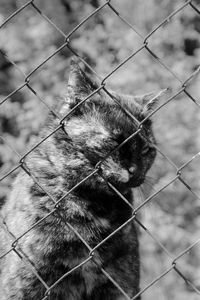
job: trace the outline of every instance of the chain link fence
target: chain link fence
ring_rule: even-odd
[[[180,6],[159,24],[148,34],[144,36],[127,20],[115,6],[115,0],[105,1],[99,6],[67,34],[60,29],[56,24],[49,19],[37,5],[37,1],[31,0],[26,3],[18,9],[3,22],[0,26],[0,31],[16,16],[20,16],[28,6],[30,7],[55,29],[64,40],[61,46],[27,74],[19,68],[17,64],[2,51],[2,55],[20,72],[24,79],[22,84],[0,101],[0,108],[14,95],[23,89],[27,89],[32,93],[56,116],[58,123],[57,128],[42,139],[23,155],[17,152],[3,136],[1,138],[6,146],[12,149],[18,157],[18,164],[0,178],[0,183],[10,175],[20,168],[29,175],[32,179],[44,192],[48,196],[50,201],[54,204],[54,209],[43,218],[38,221],[27,231],[20,236],[13,236],[6,223],[2,218],[1,222],[7,232],[11,237],[13,241],[8,252],[1,254],[0,260],[11,252],[15,252],[31,270],[42,284],[46,291],[43,298],[40,300],[50,299],[51,292],[65,278],[69,276],[76,270],[92,260],[96,263],[95,259],[95,251],[101,247],[105,242],[131,222],[136,222],[141,229],[150,237],[165,254],[169,259],[170,263],[166,269],[144,287],[131,299],[133,300],[147,291],[153,286],[169,273],[175,272],[177,276],[182,278],[185,282],[196,295],[200,295],[200,290],[181,269],[181,258],[194,248],[200,243],[200,238],[196,240],[181,252],[175,255],[169,252],[167,248],[138,218],[138,213],[142,210],[144,206],[153,201],[155,197],[160,195],[162,191],[166,189],[176,181],[180,181],[183,186],[187,189],[200,201],[200,196],[196,193],[187,181],[183,178],[182,173],[185,168],[193,162],[200,155],[200,151],[180,166],[179,166],[161,150],[159,146],[155,145],[156,149],[173,169],[174,176],[164,185],[149,196],[141,203],[137,207],[133,207],[128,201],[111,183],[107,182],[110,188],[128,205],[132,207],[132,217],[98,244],[93,249],[68,222],[67,225],[82,242],[88,250],[88,256],[85,260],[65,274],[50,286],[42,279],[30,261],[18,247],[18,243],[25,235],[55,212],[59,212],[59,206],[61,202],[66,201],[68,195],[74,191],[87,180],[95,174],[99,172],[101,165],[110,154],[109,154],[94,168],[93,172],[76,185],[57,201],[52,196],[40,183],[40,178],[36,178],[26,164],[26,157],[42,143],[57,131],[62,130],[64,121],[81,105],[96,93],[102,89],[114,101],[116,101],[107,88],[107,81],[116,71],[121,69],[123,65],[128,64],[132,59],[136,59],[141,52],[146,52],[172,76],[179,86],[168,99],[141,122],[137,120],[118,103],[123,111],[128,114],[130,118],[137,122],[138,130],[126,139],[123,144],[141,132],[143,123],[153,115],[162,114],[161,108],[167,105],[179,96],[186,95],[188,98],[188,106],[195,105],[198,111],[200,108],[200,104],[198,101],[188,89],[189,85],[195,80],[200,70],[200,66],[195,69],[187,79],[183,80],[165,63],[164,59],[160,59],[155,51],[151,48],[150,43],[153,36],[163,27],[183,11],[191,8],[199,17],[200,11],[196,2],[189,0],[184,2],[180,1]],[[132,31],[140,38],[141,45],[105,76],[102,78],[72,47],[71,42],[78,29],[91,19],[96,17],[99,12],[104,9],[110,10],[112,14],[114,14]],[[32,76],[57,54],[65,48],[67,48],[71,54],[77,56],[87,68],[91,70],[99,80],[99,87],[91,94],[77,105],[67,114],[62,118],[40,97],[31,82]],[[113,278],[109,275],[105,269],[99,266],[101,271],[119,290],[126,299],[131,300],[127,294]]]

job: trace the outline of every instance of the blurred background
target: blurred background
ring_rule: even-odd
[[[29,149],[41,127],[48,109],[43,102],[53,107],[66,92],[70,59],[74,54],[65,46],[42,65],[42,63],[64,43],[64,36],[49,23],[42,15],[46,16],[61,30],[67,35],[75,26],[106,1],[94,0],[56,0],[35,0],[36,9],[30,4],[2,27],[0,27],[0,102],[3,102],[0,106],[0,178],[4,177],[20,161],[16,152],[23,154]],[[174,258],[200,238],[200,156],[198,155],[182,169],[182,177],[187,186],[177,179],[139,210],[139,220],[168,251],[172,258],[154,241],[146,231],[140,228],[141,269],[141,289],[169,268]],[[107,86],[124,93],[141,94],[169,87],[174,91],[180,89],[181,85],[199,66],[200,56],[200,15],[189,5],[187,5],[172,18],[151,35],[148,41],[148,46],[170,70],[165,69],[145,48],[141,51],[110,76],[106,81]],[[186,2],[179,0],[122,0],[114,0],[110,2],[123,18],[133,26],[134,30],[120,19],[107,5],[75,31],[70,38],[70,47],[88,63],[102,78],[111,72],[123,61],[143,45],[143,38],[168,16]],[[197,103],[183,93],[176,97],[153,116],[155,134],[159,148],[165,155],[158,154],[156,162],[150,173],[146,183],[140,190],[136,191],[136,206],[141,204],[146,198],[175,178],[177,169],[167,160],[166,156],[179,168],[200,151],[200,76],[195,76],[187,89]],[[197,300],[199,296],[173,269],[142,295],[144,300],[152,300],[156,298],[160,300]],[[198,244],[176,261],[178,266],[188,280],[200,290],[200,248]],[[27,2],[23,0],[0,0],[0,24],[4,22],[7,17]],[[0,183],[0,206],[4,203],[9,194],[13,179],[16,175],[17,171],[5,177]],[[26,75],[30,74],[30,89],[25,86],[12,95],[11,93],[23,85]],[[193,2],[200,10],[200,1]],[[11,94],[5,102],[2,101]],[[40,68],[34,69],[41,64]]]

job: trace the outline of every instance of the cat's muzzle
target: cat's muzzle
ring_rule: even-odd
[[[146,176],[141,175],[137,177],[134,177],[136,176],[131,177],[128,183],[128,186],[131,187],[137,187],[144,183],[145,177]]]

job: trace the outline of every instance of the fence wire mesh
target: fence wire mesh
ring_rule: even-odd
[[[45,288],[45,292],[44,297],[40,300],[50,299],[51,291],[55,289],[63,279],[69,276],[76,270],[80,268],[91,260],[98,265],[98,261],[95,258],[96,250],[131,222],[136,222],[141,229],[150,237],[165,254],[169,260],[169,264],[164,271],[143,287],[140,292],[131,299],[128,295],[126,290],[123,290],[120,286],[108,273],[105,269],[99,266],[100,271],[117,287],[126,300],[133,300],[147,291],[158,282],[169,273],[173,272],[185,282],[196,295],[200,295],[200,288],[188,278],[186,273],[181,269],[181,258],[200,244],[200,236],[179,253],[175,255],[169,251],[167,246],[158,239],[155,234],[138,219],[138,214],[146,204],[154,201],[155,197],[174,183],[178,181],[187,189],[200,201],[200,196],[196,193],[189,182],[182,175],[184,169],[197,159],[200,155],[200,151],[194,155],[179,166],[157,145],[155,145],[156,149],[173,169],[173,177],[164,185],[149,196],[141,203],[134,207],[129,202],[114,186],[103,177],[109,186],[132,210],[132,216],[122,225],[114,231],[97,245],[92,248],[73,227],[70,223],[66,223],[60,212],[60,204],[67,199],[68,195],[70,194],[86,181],[100,171],[101,166],[105,160],[109,157],[110,153],[101,161],[99,162],[91,173],[68,191],[57,201],[40,182],[40,178],[36,178],[33,172],[26,164],[26,160],[27,156],[59,130],[63,130],[63,124],[72,113],[81,105],[96,93],[102,89],[114,101],[118,103],[123,111],[132,119],[137,122],[137,131],[127,138],[119,147],[120,147],[140,133],[142,129],[143,123],[153,115],[162,114],[161,108],[166,107],[171,102],[179,96],[187,95],[188,101],[188,105],[195,105],[198,111],[200,108],[200,104],[196,98],[188,89],[190,85],[196,78],[200,70],[200,65],[186,78],[182,79],[165,63],[165,59],[161,59],[151,47],[151,39],[159,30],[185,10],[190,9],[194,10],[199,18],[200,11],[196,2],[189,0],[184,2],[180,1],[180,6],[164,19],[160,24],[156,25],[147,35],[143,35],[137,28],[129,22],[115,6],[115,1],[111,0],[105,1],[84,18],[81,22],[68,33],[63,32],[37,5],[37,1],[31,0],[12,13],[0,26],[0,31],[12,21],[16,17],[20,17],[28,7],[31,7],[35,13],[39,15],[54,28],[63,40],[63,43],[55,51],[44,58],[40,63],[27,73],[18,66],[7,54],[2,51],[1,53],[5,58],[19,73],[19,77],[23,78],[23,82],[14,90],[1,100],[0,107],[4,105],[11,97],[20,91],[26,89],[36,96],[54,115],[57,119],[57,127],[22,155],[7,141],[6,137],[1,137],[2,142],[18,156],[18,164],[0,177],[0,183],[21,167],[32,179],[43,191],[54,205],[54,209],[43,218],[38,221],[20,236],[14,236],[7,226],[5,221],[1,216],[1,223],[12,240],[9,250],[1,255],[0,260],[13,251],[27,265]],[[147,53],[163,68],[172,76],[177,83],[178,87],[169,98],[142,121],[139,121],[122,106],[117,101],[107,88],[107,80],[117,71],[132,60],[137,59],[138,55],[143,52]],[[50,217],[50,216],[56,212],[59,216],[81,241],[86,247],[88,251],[88,257],[61,277],[50,286],[41,277],[29,258],[19,247],[19,242],[27,233]],[[97,16],[104,8],[114,14],[127,26],[127,30],[131,30],[137,35],[140,40],[140,46],[124,59],[104,77],[100,76],[73,47],[71,43],[75,34],[84,24]],[[87,68],[97,76],[99,83],[99,87],[91,94],[74,107],[69,113],[62,117],[44,100],[42,98],[32,84],[32,78],[38,70],[65,48],[67,48],[71,54],[77,56]]]

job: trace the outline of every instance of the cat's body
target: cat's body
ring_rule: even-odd
[[[138,135],[119,149],[111,154],[100,166],[100,171],[89,178],[60,202],[56,211],[53,200],[57,201],[78,183],[95,170],[95,166],[112,150],[136,130],[136,124],[121,109],[116,103],[101,93],[97,93],[76,110],[65,122],[62,128],[57,131],[26,157],[24,166],[34,176],[34,180],[25,171],[21,171],[15,181],[11,195],[2,211],[2,215],[7,228],[1,231],[2,254],[11,249],[11,244],[15,238],[20,237],[16,245],[17,253],[23,256],[22,261],[13,250],[0,260],[0,300],[39,300],[44,298],[46,289],[31,269],[30,262],[41,278],[49,287],[65,274],[88,258],[88,262],[76,269],[54,286],[51,291],[50,299],[65,300],[121,300],[126,298],[103,273],[101,267],[131,298],[139,292],[139,261],[137,233],[134,222],[130,222],[94,251],[93,256],[89,259],[89,250],[97,245],[105,238],[131,217],[132,209],[113,190],[109,188],[103,177],[116,187],[131,204],[133,200],[131,189],[143,183],[146,173],[152,164],[155,157],[155,150],[145,139],[142,135]],[[81,70],[75,65],[70,78],[66,102],[60,105],[60,112],[64,115],[76,104],[92,92],[95,88],[93,84]],[[155,99],[151,102],[146,101],[153,97],[146,96],[141,98],[124,97],[115,95],[119,102],[139,120],[141,121],[154,105]],[[46,122],[45,129],[41,132],[41,137],[50,133],[57,126],[57,120],[51,116]],[[144,123],[143,133],[150,141],[154,142],[151,127],[151,121]],[[68,224],[78,232],[87,245],[84,244]],[[32,226],[44,217],[35,227]],[[46,192],[54,199],[51,200]],[[54,214],[48,214],[54,210]],[[40,188],[35,181],[39,182]]]

